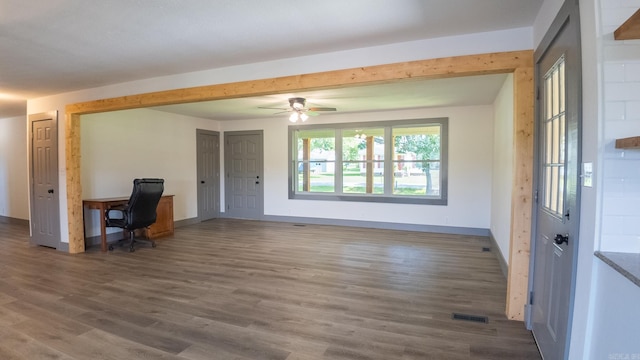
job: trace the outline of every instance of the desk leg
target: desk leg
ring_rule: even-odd
[[[101,251],[106,253],[107,249],[106,226],[105,217],[105,206],[106,205],[102,204],[99,209],[100,213],[101,243]]]

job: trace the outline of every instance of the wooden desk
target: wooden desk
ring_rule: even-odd
[[[147,238],[152,239],[164,236],[173,235],[174,231],[173,210],[173,195],[163,195],[160,200],[156,211],[157,215],[156,223],[152,224],[149,228],[145,229],[144,234]],[[112,198],[88,199],[83,200],[83,207],[89,209],[95,209],[99,210],[101,237],[101,252],[107,252],[107,240],[105,216],[105,212],[111,208],[124,205],[128,203],[129,197],[116,197]]]

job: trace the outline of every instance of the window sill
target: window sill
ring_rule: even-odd
[[[378,203],[418,204],[423,205],[447,205],[447,199],[423,197],[421,198],[416,197],[394,196],[359,195],[355,194],[351,195],[339,194],[341,195],[323,194],[313,194],[290,194],[289,198],[297,200],[309,200],[332,201],[348,201],[355,202]]]

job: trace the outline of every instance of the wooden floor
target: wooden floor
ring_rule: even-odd
[[[0,223],[0,359],[395,359],[540,359],[534,341],[522,323],[509,321],[504,317],[506,283],[494,254],[481,249],[489,245],[488,238],[382,230],[235,220],[215,220],[176,229],[176,236],[159,241],[157,248],[144,247],[133,253],[118,249],[111,253],[100,253],[97,248],[75,256],[51,249],[28,245],[28,227]],[[488,324],[452,319],[452,312],[488,317]]]

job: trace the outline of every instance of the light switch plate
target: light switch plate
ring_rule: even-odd
[[[583,186],[586,187],[592,187],[593,185],[593,163],[591,162],[586,162],[588,163],[583,163],[583,176],[582,174],[583,182]]]

